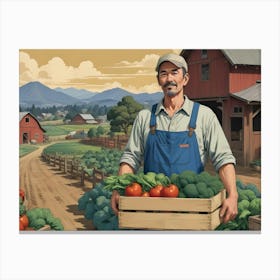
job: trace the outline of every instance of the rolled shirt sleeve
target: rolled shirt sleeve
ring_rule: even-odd
[[[216,116],[213,111],[206,107],[204,107],[206,115],[205,120],[202,122],[204,127],[203,128],[204,133],[203,134],[203,140],[205,149],[207,152],[207,156],[211,161],[217,173],[219,171],[220,167],[224,165],[229,163],[236,164],[236,160],[232,153],[230,146],[226,138],[223,130]]]
[[[125,163],[129,164],[136,172],[138,170],[141,164],[143,157],[144,149],[148,132],[147,127],[149,127],[147,124],[150,118],[150,111],[145,109],[140,111],[135,120],[133,124],[130,136],[127,144],[121,157],[120,162],[121,163]]]

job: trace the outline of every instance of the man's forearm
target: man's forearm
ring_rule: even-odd
[[[238,196],[236,185],[236,180],[235,169],[233,164],[224,164],[219,170],[219,176],[223,183],[228,195],[228,197],[237,198]]]
[[[134,169],[128,164],[123,162],[123,163],[120,164],[119,170],[118,174],[121,175],[127,173],[134,173]]]

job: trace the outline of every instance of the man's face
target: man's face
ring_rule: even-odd
[[[184,77],[182,68],[178,68],[177,66],[170,62],[163,62],[160,66],[158,74],[158,82],[160,86],[161,86],[164,93],[165,94],[171,97],[173,97],[182,92],[183,94],[183,87],[187,84],[188,80],[189,79],[187,73]]]

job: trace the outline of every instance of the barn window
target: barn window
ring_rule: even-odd
[[[38,139],[39,138],[39,134],[37,133],[35,133],[34,136],[35,139]]]
[[[201,50],[201,58],[203,59],[207,58],[207,50]]]
[[[234,106],[233,109],[233,113],[242,113],[243,111],[243,107],[238,106]]]
[[[25,120],[26,123],[29,123],[30,121],[29,117],[26,117]]]
[[[202,64],[201,67],[201,79],[204,80],[209,80],[209,64]]]

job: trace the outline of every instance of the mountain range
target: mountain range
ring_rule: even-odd
[[[160,92],[150,94],[146,93],[135,94],[127,91],[121,88],[115,88],[103,91],[99,93],[73,88],[74,87],[65,89],[59,88],[52,89],[46,86],[39,82],[31,82],[24,85],[19,88],[19,102],[21,106],[26,107],[31,107],[33,104],[38,107],[49,107],[56,106],[75,105],[73,104],[81,105],[85,104],[102,106],[104,105],[109,107],[114,106],[125,96],[132,96],[137,102],[142,104],[146,106],[150,106],[155,103],[159,102],[164,95]]]

